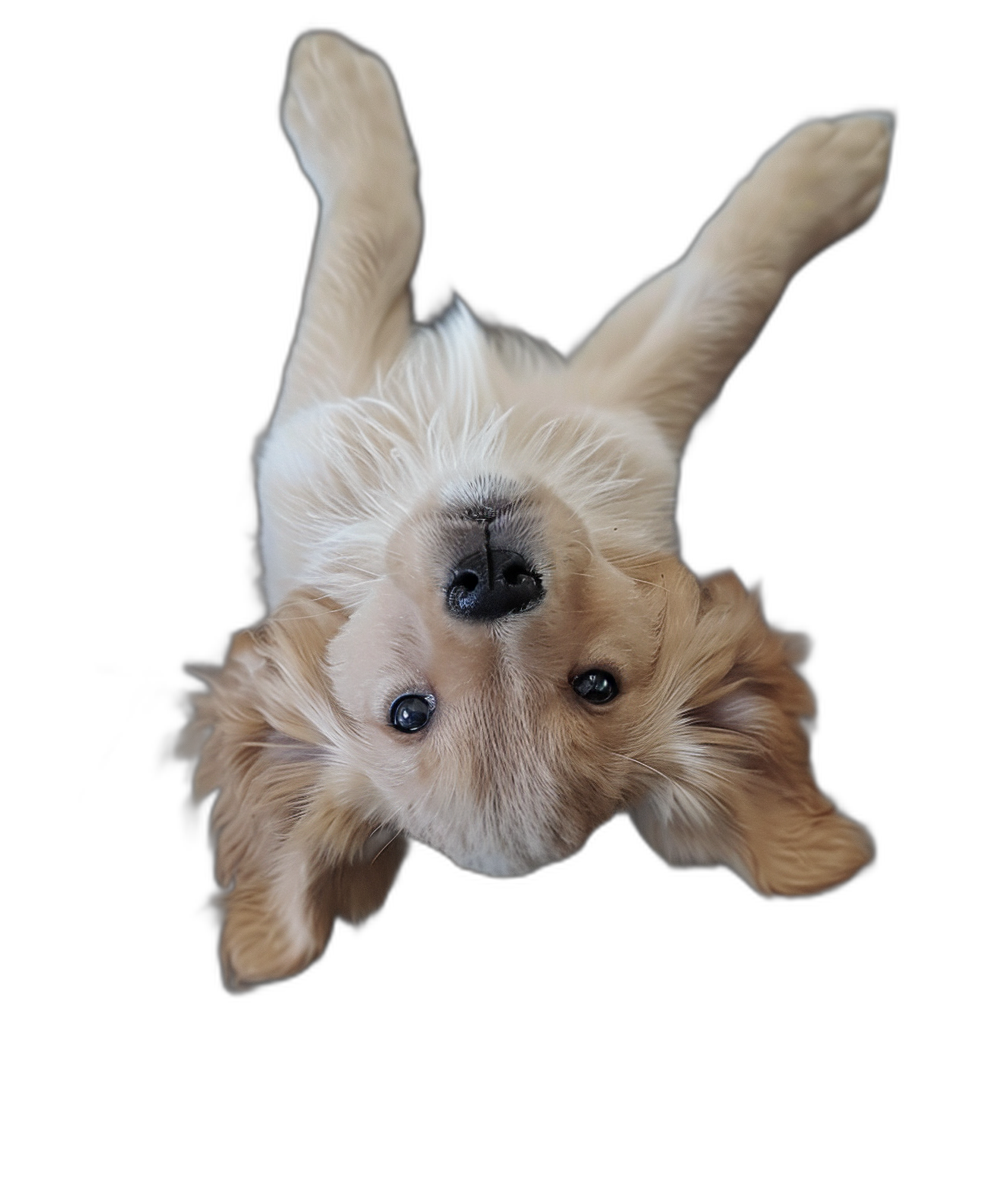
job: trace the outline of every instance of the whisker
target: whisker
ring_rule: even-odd
[[[388,841],[375,855],[371,861],[372,866],[380,856],[403,832],[400,830],[394,832]],[[373,834],[382,828],[379,826]]]
[[[614,752],[613,755],[636,764],[646,769],[668,783],[673,784],[672,779],[660,771],[642,761],[627,754],[619,752]]]
[[[282,619],[285,621],[294,621],[315,620],[315,614],[307,614],[295,616],[285,614]],[[338,614],[347,615],[346,610],[340,607],[334,607],[334,608],[322,610],[325,615],[333,615]]]
[[[663,584],[652,581],[646,580],[640,577],[630,576],[634,583],[649,587],[659,589],[665,586]]]

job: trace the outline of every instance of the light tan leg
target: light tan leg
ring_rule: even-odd
[[[412,323],[410,282],[419,251],[422,225],[416,159],[393,80],[383,61],[333,33],[312,32],[299,39],[292,51],[282,107],[283,126],[320,201],[319,221],[295,339],[287,362],[276,416],[278,420],[311,403],[358,395],[373,386],[376,376],[386,371],[406,343]]]
[[[572,356],[571,363],[594,401],[639,405],[656,419],[675,447],[681,448],[698,416],[716,396],[732,370],[752,344],[794,274],[816,253],[861,225],[877,206],[884,186],[893,132],[893,118],[881,112],[813,122],[796,129],[764,158],[709,221],[682,260],[641,287],[616,308]]]

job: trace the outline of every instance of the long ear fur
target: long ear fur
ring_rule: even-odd
[[[181,753],[200,756],[194,773],[194,796],[198,799],[220,790],[212,815],[212,830],[216,843],[216,878],[221,887],[224,919],[219,948],[225,984],[234,989],[299,972],[324,950],[336,915],[356,923],[382,905],[405,853],[406,842],[395,830],[383,826],[366,782],[341,765],[340,752],[347,728],[326,686],[322,668],[326,646],[346,618],[331,600],[298,592],[258,627],[235,634],[223,669],[193,669],[210,690],[193,696],[194,712],[180,743]]]
[[[671,645],[663,678],[668,682],[663,746],[655,764],[666,779],[632,810],[632,817],[647,842],[671,863],[728,863],[762,893],[791,895],[820,891],[848,879],[873,857],[873,844],[865,828],[840,813],[815,785],[809,763],[809,741],[802,723],[815,713],[811,691],[793,667],[804,655],[804,639],[772,630],[764,620],[757,596],[748,594],[734,573],[723,573],[702,584],[695,627],[681,646]]]

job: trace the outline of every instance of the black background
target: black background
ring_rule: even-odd
[[[78,302],[101,326],[85,346],[103,396],[85,408],[79,430],[96,443],[86,485],[102,524],[85,548],[97,591],[84,654],[97,679],[94,709],[103,716],[95,754],[112,841],[85,916],[116,956],[101,969],[104,997],[143,1012],[150,1024],[237,1032],[351,1016],[357,1030],[457,1027],[463,1007],[493,1029],[520,1008],[535,1010],[562,1049],[614,1024],[662,1058],[688,1029],[761,1027],[799,1037],[810,1014],[897,1031],[924,921],[936,925],[935,906],[913,860],[913,810],[923,788],[907,772],[906,699],[892,692],[894,671],[910,658],[913,627],[885,593],[905,577],[911,546],[910,504],[916,459],[907,360],[919,343],[911,312],[920,284],[913,268],[927,125],[899,31],[861,33],[762,24],[725,31],[673,20],[542,27],[526,14],[458,27],[443,19],[322,7],[252,22],[151,23],[132,37],[117,29],[82,90],[94,133],[83,137],[82,165],[99,215],[84,250],[84,270],[109,275],[108,298],[91,310],[83,277]],[[187,683],[185,663],[221,661],[231,633],[258,619],[251,451],[271,414],[296,321],[317,206],[277,120],[289,51],[304,30],[332,26],[390,64],[418,154],[426,233],[413,288],[417,318],[431,321],[457,293],[479,314],[571,349],[627,292],[674,261],[765,150],[807,118],[880,108],[899,120],[889,187],[875,218],[802,270],[687,447],[678,513],[684,559],[699,573],[729,567],[762,591],[769,620],[815,639],[807,673],[821,708],[813,755],[820,785],[878,839],[878,862],[846,887],[811,901],[764,901],[726,870],[673,871],[620,818],[570,860],[515,881],[475,876],[416,843],[383,910],[358,931],[338,924],[321,961],[295,979],[234,999],[219,984],[205,813],[186,815],[187,771],[167,759]]]

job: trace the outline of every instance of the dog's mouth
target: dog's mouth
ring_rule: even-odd
[[[543,550],[536,525],[538,517],[528,497],[499,487],[469,491],[469,496],[455,501],[448,509],[449,529],[452,537],[449,554],[455,557],[446,574],[444,592],[447,609],[455,617],[476,621],[490,621],[534,608],[545,596],[543,576],[536,555]]]

